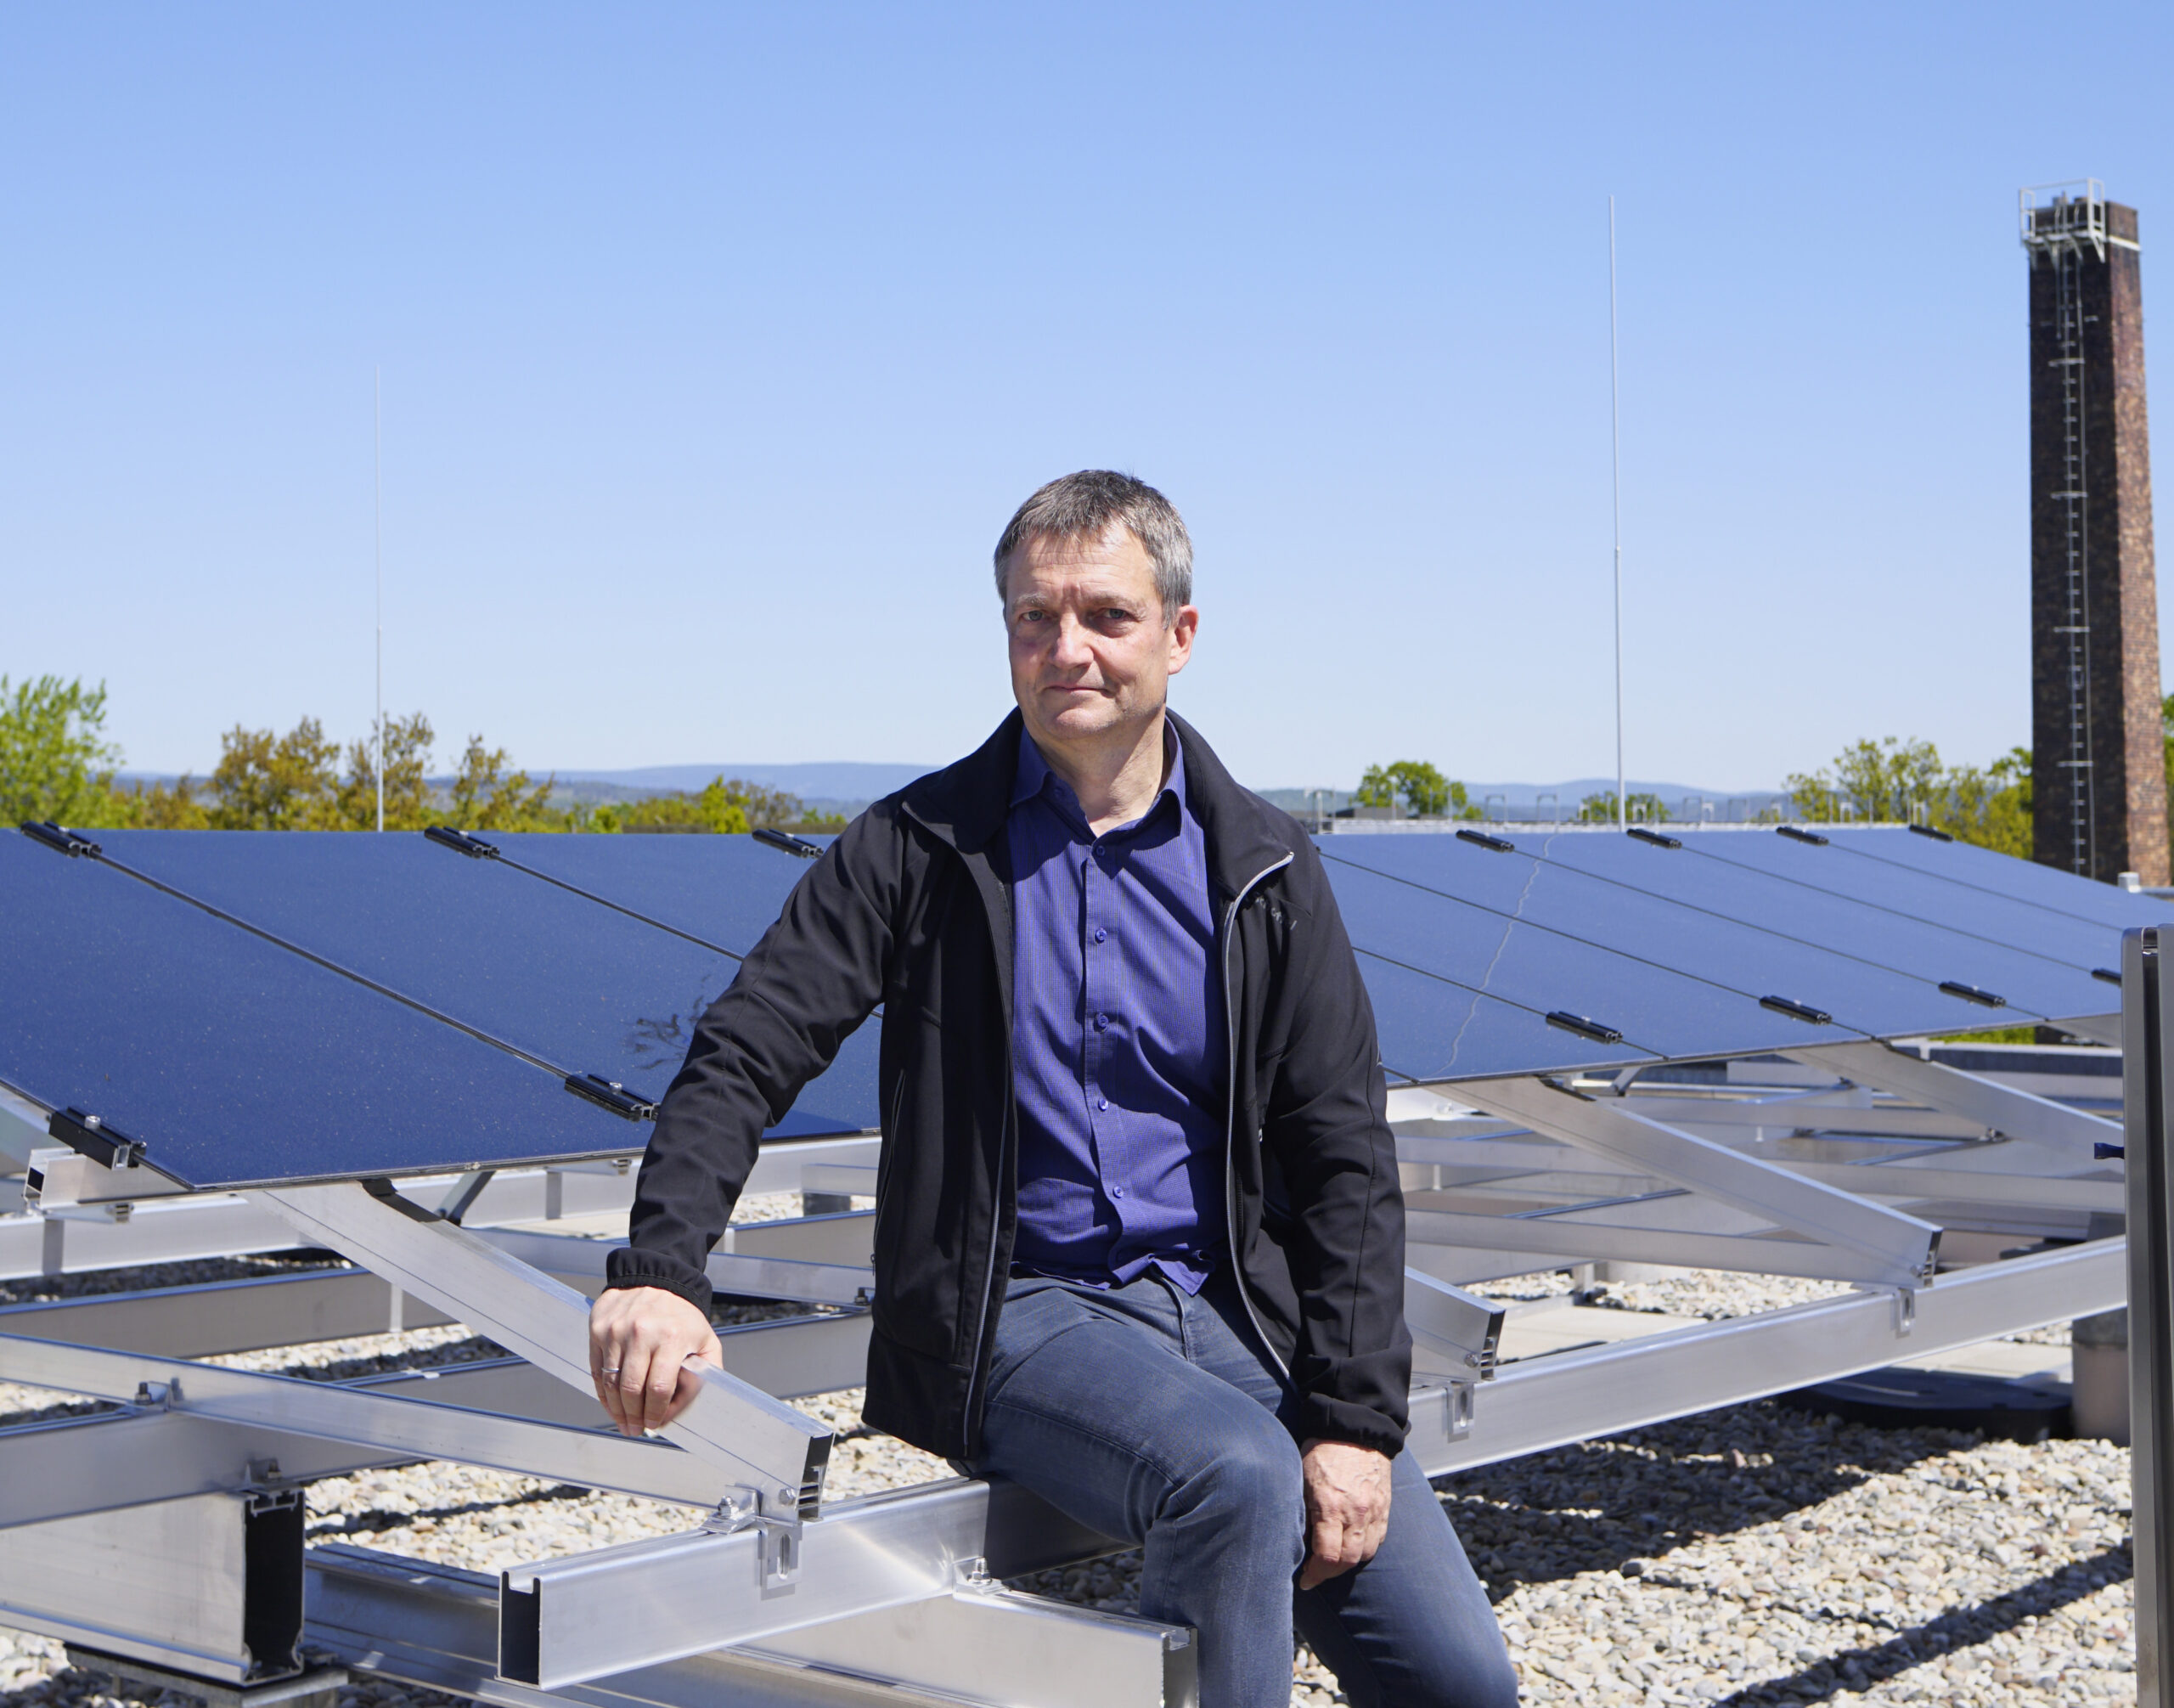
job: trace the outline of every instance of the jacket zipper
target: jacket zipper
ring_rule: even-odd
[[[1250,1297],[1238,1243],[1235,1165],[1237,1017],[1231,987],[1231,959],[1238,910],[1251,891],[1269,877],[1293,863],[1296,856],[1287,853],[1282,859],[1253,876],[1239,891],[1226,914],[1222,956],[1222,971],[1227,1031],[1226,1146],[1225,1172],[1226,1232],[1237,1288],[1256,1334],[1287,1383],[1292,1379],[1289,1368],[1266,1333]]]

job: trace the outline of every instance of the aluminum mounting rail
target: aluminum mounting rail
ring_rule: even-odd
[[[306,1643],[359,1672],[514,1708],[925,1708],[925,1704],[1002,1703],[1007,1708],[1197,1708],[1197,1660],[1190,1631],[1054,1604],[974,1585],[876,1614],[814,1625],[760,1648],[713,1650],[547,1693],[498,1677],[498,1581],[482,1574],[332,1542],[308,1553]]]
[[[1842,1250],[1809,1240],[1766,1234],[1738,1234],[1572,1220],[1564,1215],[1495,1215],[1413,1209],[1406,1214],[1409,1265],[1446,1280],[1466,1282],[1585,1261],[1620,1261],[1715,1269],[1748,1273],[1895,1284],[1860,1272],[1873,1266]]]
[[[1837,1249],[1856,1258],[1864,1267],[1850,1277],[1893,1285],[1919,1285],[1932,1277],[1940,1230],[1928,1223],[1641,1115],[1625,1097],[1590,1097],[1549,1079],[1525,1078],[1480,1082],[1463,1089],[1472,1102],[1498,1116],[1521,1120],[1544,1136],[1563,1141]]]
[[[2045,1142],[2075,1158],[2089,1161],[2094,1144],[2119,1140],[2120,1123],[1876,1041],[1819,1046],[1783,1051],[1788,1057],[2013,1136]]]
[[[2122,940],[2124,1162],[2130,1203],[2128,1357],[2132,1431],[2132,1522],[2137,1708],[2166,1708],[2169,1699],[2166,1669],[2174,1649],[2174,1182],[2170,1182],[2169,1110],[2174,1108],[2174,1002],[2168,1001],[2161,926],[2126,931]]]
[[[444,1459],[699,1507],[715,1507],[735,1493],[740,1480],[728,1469],[654,1439],[627,1439],[611,1432],[544,1423],[362,1389],[61,1343],[10,1337],[0,1340],[0,1372],[10,1381],[152,1410],[183,1413],[192,1420],[342,1443],[393,1459]]]
[[[1120,1545],[1072,1522],[1025,1490],[1003,1481],[955,1480],[839,1502],[802,1528],[802,1579],[789,1597],[764,1593],[757,1536],[699,1530],[510,1568],[502,1575],[498,1657],[502,1678],[549,1690],[730,1646],[765,1646],[786,1632],[949,1595],[983,1575],[1000,1578],[1110,1551]]]
[[[396,1196],[379,1196],[359,1181],[256,1190],[249,1195],[277,1212],[310,1242],[336,1250],[578,1390],[590,1390],[587,1299],[477,1237]],[[827,1427],[718,1368],[690,1360],[702,1390],[689,1410],[660,1433],[746,1489],[757,1519],[790,1526],[817,1509],[831,1439]]]
[[[1495,1370],[1501,1329],[1508,1311],[1503,1302],[1475,1295],[1417,1269],[1406,1267],[1404,1311],[1412,1338],[1415,1369],[1467,1383],[1490,1379]]]
[[[1914,1292],[1865,1292],[1501,1366],[1467,1432],[1454,1433],[1450,1395],[1438,1389],[1414,1393],[1410,1446],[1429,1476],[1438,1476],[1878,1368],[1898,1359],[1970,1345],[1997,1336],[2119,1307],[2126,1297],[2126,1243],[2112,1237],[1953,1272]]]
[[[176,1358],[193,1359],[445,1325],[453,1320],[367,1271],[342,1266],[167,1288],[93,1294],[0,1308],[0,1333]],[[773,1397],[788,1399],[860,1385],[870,1324],[865,1311],[749,1323],[719,1330],[724,1367]],[[604,1417],[593,1395],[572,1390],[523,1361],[512,1361],[531,1376],[530,1392],[551,1397],[553,1420],[599,1424]],[[453,1404],[452,1387],[477,1364],[366,1381],[410,1379],[447,1389],[442,1398]]]
[[[712,1254],[705,1270],[715,1290],[722,1294],[851,1307],[865,1305],[873,1295],[874,1277],[870,1268],[721,1250]],[[577,1282],[602,1282],[610,1251],[624,1249],[628,1242],[511,1229],[478,1229],[479,1237],[547,1275]]]
[[[312,1434],[238,1420],[242,1411],[203,1399],[194,1365],[183,1366],[183,1392],[174,1393],[167,1361],[145,1359],[108,1371],[115,1394],[124,1392],[132,1367],[140,1390],[117,1410],[0,1429],[0,1529],[217,1492],[238,1493],[269,1485],[283,1486],[414,1461],[424,1429],[463,1430],[451,1457],[520,1459],[503,1468],[537,1474],[522,1444],[541,1440],[549,1455],[581,1460],[584,1472],[627,1484],[626,1492],[708,1507],[731,1486],[689,1455],[596,1432],[596,1403],[523,1361],[508,1357],[374,1376],[341,1384],[305,1382]],[[862,1379],[869,1322],[865,1313],[750,1325],[720,1332],[727,1367],[785,1394],[835,1391]],[[443,1413],[442,1421],[338,1402],[343,1391],[366,1400],[388,1395]],[[578,1442],[501,1429],[473,1414],[496,1414],[577,1435]],[[397,1432],[384,1439],[377,1424],[389,1416]],[[15,1366],[0,1350],[0,1376]],[[277,1395],[283,1406],[296,1397],[288,1390]],[[251,1389],[253,1408],[265,1390]]]

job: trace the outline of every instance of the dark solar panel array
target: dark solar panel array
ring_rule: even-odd
[[[464,858],[420,837],[110,831],[96,834],[105,857],[69,859],[24,837],[0,837],[0,1081],[48,1108],[79,1109],[146,1147],[145,1160],[187,1185],[204,1188],[628,1154],[645,1145],[648,1126],[566,1092],[567,1077],[618,1084],[630,1103],[654,1102],[679,1068],[694,1024],[777,913],[804,864],[743,837],[612,838],[617,862],[555,859],[556,869],[598,884],[592,899],[496,860]],[[876,1035],[865,1028],[770,1131],[780,1138],[862,1130],[876,1125]],[[493,837],[515,860],[571,837]],[[676,893],[677,913],[652,922],[644,904]],[[700,840],[708,859],[690,864],[671,845]],[[620,895],[605,863],[636,877]]]
[[[624,1113],[663,1093],[697,1020],[774,918],[807,865],[746,837],[487,836],[469,857],[423,837],[99,831],[105,858],[70,859],[25,837],[0,837],[0,1081],[52,1108],[79,1109],[147,1147],[146,1161],[191,1187],[209,1187],[626,1154],[641,1148],[647,1126],[566,1092],[565,1081],[617,1082]],[[1829,1042],[2089,1017],[2117,1009],[2119,993],[2097,971],[2118,966],[2121,929],[2174,916],[2167,903],[1904,830],[1836,831],[1815,842],[1756,831],[1685,831],[1670,845],[1604,831],[1335,836],[1320,845],[1374,1002],[1385,1066],[1400,1079],[1434,1083],[1786,1050]],[[876,1028],[864,1026],[772,1131],[785,1137],[876,1126]]]
[[[1899,829],[1836,830],[1807,841],[1766,831],[1682,831],[1658,841],[1586,830],[1459,837],[1423,832],[1324,837],[1319,844],[1378,1007],[1411,1002],[1444,1017],[1414,1027],[1382,1018],[1383,1063],[1413,1080],[1439,1081],[1797,1047],[1822,1042],[2082,1019],[2117,1010],[2120,993],[2098,972],[2117,967],[2121,929],[2174,916],[2174,906],[1984,850]],[[1478,1019],[1487,1001],[1516,1006],[1540,1032]],[[1412,995],[1414,972],[1442,988],[1424,1001]]]

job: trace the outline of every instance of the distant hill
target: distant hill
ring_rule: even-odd
[[[724,763],[655,766],[605,771],[566,770],[557,774],[557,792],[561,798],[592,803],[630,800],[658,794],[698,791],[719,775],[794,793],[814,812],[853,815],[937,766],[853,762],[815,762],[776,764]]]
[[[813,762],[795,764],[712,764],[663,765],[609,770],[567,770],[556,773],[559,799],[597,803],[634,800],[656,794],[698,791],[717,776],[738,779],[797,795],[812,812],[852,815],[938,766],[856,762]],[[1466,781],[1470,798],[1497,818],[1574,816],[1578,804],[1590,794],[1614,792],[1613,777],[1580,779],[1551,784]],[[1754,818],[1761,809],[1788,798],[1772,788],[1730,791],[1631,778],[1629,791],[1659,796],[1673,816],[1687,816],[1685,803],[1702,798],[1711,804],[1714,819]],[[1311,809],[1317,791],[1284,786],[1258,790],[1265,798],[1291,812]],[[130,771],[121,775],[131,782],[175,781],[170,774]],[[1323,791],[1330,811],[1350,804],[1349,790]],[[430,783],[442,792],[451,777],[432,777]],[[529,773],[540,781],[552,768],[535,765]],[[1539,798],[1554,796],[1552,807]]]

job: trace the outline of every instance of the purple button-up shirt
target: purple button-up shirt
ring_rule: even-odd
[[[1015,882],[1014,1059],[1020,1130],[1016,1268],[1100,1285],[1132,1282],[1153,1266],[1191,1293],[1204,1282],[1223,1244],[1220,1185],[1225,1042],[1204,833],[1186,803],[1181,751],[1168,734],[1169,779],[1146,815],[1095,837],[1076,798],[1022,730],[1007,830]]]

